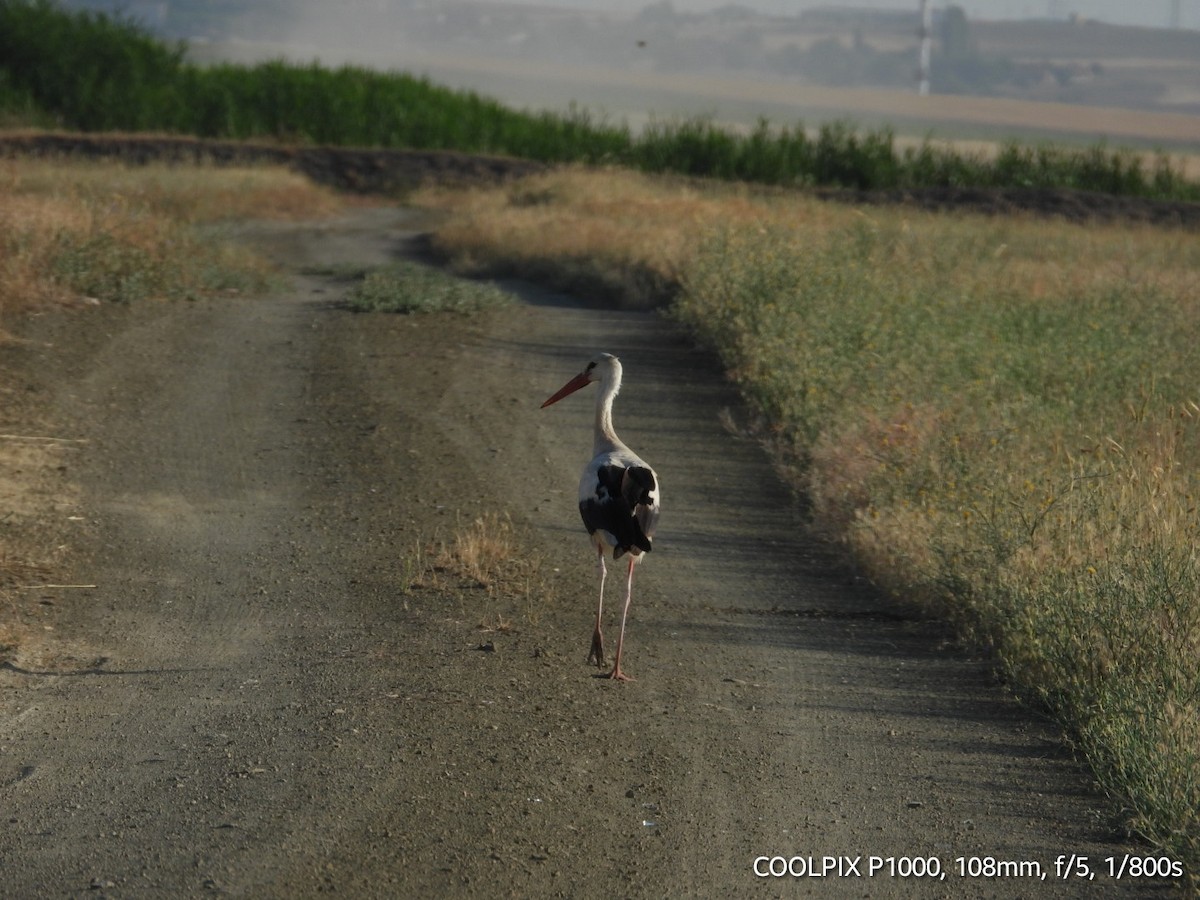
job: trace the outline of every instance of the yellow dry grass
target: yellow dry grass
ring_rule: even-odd
[[[430,186],[416,192],[412,203],[447,213],[433,240],[460,270],[536,276],[565,287],[622,294],[621,300],[632,305],[659,300],[664,286],[679,283],[701,239],[719,222],[729,227],[757,227],[803,221],[816,230],[852,220],[858,214],[849,208],[822,203],[788,192],[734,184],[713,184],[645,175],[622,169],[602,170],[574,167],[524,179],[512,186],[463,189]]]
[[[404,559],[403,589],[406,594],[415,590],[429,590],[442,595],[455,594],[465,614],[465,599],[473,589],[483,592],[481,602],[475,605],[470,614],[479,616],[479,628],[488,631],[506,632],[511,630],[514,611],[518,609],[526,621],[536,623],[542,609],[554,597],[551,568],[540,554],[530,551],[528,541],[523,539],[508,514],[487,512],[465,523],[460,522],[448,537],[436,535],[425,541],[418,541]]]
[[[162,268],[186,272],[199,253],[208,253],[215,265],[259,267],[247,252],[198,237],[193,227],[246,218],[293,218],[326,215],[338,210],[343,201],[327,189],[317,187],[299,175],[281,169],[259,168],[228,169],[158,165],[134,167],[112,162],[73,162],[34,160],[7,160],[0,162],[0,327],[15,313],[48,302],[69,300],[77,293],[55,267],[65,248],[89,246],[102,239]]]
[[[534,176],[506,186],[469,188],[425,187],[412,196],[413,203],[445,214],[434,236],[435,245],[458,267],[472,271],[507,271],[553,277],[558,270],[586,269],[590,274],[611,279],[613,273],[650,271],[663,285],[681,284],[704,241],[718,231],[786,235],[799,247],[845,227],[898,227],[913,239],[896,244],[889,265],[928,268],[932,262],[916,250],[930,230],[941,229],[953,240],[961,232],[987,237],[965,239],[966,247],[987,241],[986,253],[970,264],[939,271],[938,277],[966,288],[986,277],[996,289],[1063,304],[1082,291],[1096,291],[1131,280],[1186,297],[1200,293],[1200,273],[1187,249],[1194,242],[1185,234],[1142,225],[1104,224],[1073,225],[1032,216],[1000,220],[966,214],[949,216],[905,208],[859,207],[821,201],[790,190],[641,174],[629,170],[574,167]],[[634,281],[625,286],[635,291],[643,287]]]
[[[118,208],[113,212],[136,210],[160,214],[178,223],[208,223],[227,220],[305,218],[336,213],[347,201],[327,189],[316,185],[303,176],[282,168],[266,166],[221,167],[206,165],[175,165],[160,163],[137,166],[114,161],[83,161],[15,159],[0,162],[0,196],[63,198],[77,204],[113,204]]]
[[[470,524],[457,530],[439,556],[439,562],[463,577],[473,580],[485,588],[490,588],[500,581],[512,562],[520,556],[511,518],[492,513],[474,519]]]

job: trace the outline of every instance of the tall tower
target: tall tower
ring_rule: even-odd
[[[930,91],[930,69],[932,30],[932,6],[930,0],[920,0],[919,8],[920,22],[918,33],[919,39],[919,47],[918,92],[920,96],[927,96]]]

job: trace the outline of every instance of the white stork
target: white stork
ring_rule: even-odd
[[[618,438],[612,424],[612,406],[622,382],[622,366],[616,356],[603,352],[590,361],[582,371],[542,404],[542,409],[595,381],[600,382],[595,411],[593,457],[584,470],[579,485],[579,505],[581,516],[596,549],[600,578],[600,596],[589,660],[604,668],[605,662],[601,623],[606,572],[605,555],[615,559],[628,555],[627,585],[613,669],[608,677],[622,681],[632,680],[621,669],[622,646],[626,620],[631,601],[634,566],[652,547],[652,538],[660,510],[660,491],[657,477],[653,470]]]

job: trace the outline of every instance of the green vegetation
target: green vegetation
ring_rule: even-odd
[[[273,282],[260,262],[214,236],[206,237],[183,228],[173,228],[169,238],[170,252],[165,252],[163,244],[139,245],[124,235],[102,232],[83,235],[65,234],[59,237],[50,261],[49,273],[54,282],[76,295],[112,302],[133,302],[151,299],[191,299],[220,292],[253,293],[267,289]]]
[[[784,228],[726,231],[698,251],[676,311],[720,353],[749,396],[790,439],[820,526],[847,544],[875,581],[903,599],[923,602],[949,615],[976,644],[995,652],[1014,684],[1058,714],[1107,787],[1131,809],[1133,827],[1196,869],[1200,864],[1200,569],[1196,512],[1200,488],[1200,408],[1194,400],[1200,352],[1192,338],[1196,305],[1187,296],[1200,262],[1195,242],[1159,234],[1137,260],[1120,240],[1090,241],[1073,228],[1028,228],[938,219],[911,225],[889,217],[804,236]]]
[[[473,282],[454,277],[434,268],[409,261],[402,261],[349,276],[357,282],[348,294],[347,303],[352,310],[363,312],[422,313],[437,312],[470,313],[511,302],[511,296],[491,284]]]
[[[347,66],[334,69],[278,61],[249,66],[225,64],[203,67],[186,62],[184,47],[160,42],[125,18],[65,11],[49,0],[0,0],[0,118],[86,130],[157,130],[216,138],[260,139],[504,154],[549,162],[610,163],[647,170],[787,185],[823,185],[868,189],[913,188],[926,186],[1063,187],[1142,196],[1200,200],[1200,185],[1189,182],[1164,154],[1150,168],[1133,152],[1099,146],[1086,150],[1010,145],[995,159],[961,154],[929,144],[900,151],[888,129],[861,134],[847,123],[825,123],[814,137],[801,126],[776,128],[764,120],[748,134],[726,129],[705,120],[658,123],[639,135],[575,109],[564,115],[517,112],[476,93],[449,90],[417,77]]]

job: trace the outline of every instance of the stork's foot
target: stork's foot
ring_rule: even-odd
[[[622,682],[631,682],[635,680],[633,677],[628,675],[622,671],[619,667],[615,667],[612,671],[607,674],[596,676]]]
[[[602,634],[598,626],[594,633],[592,641],[591,648],[588,658],[589,663],[594,662],[598,668],[602,668],[606,665],[605,660]]]

